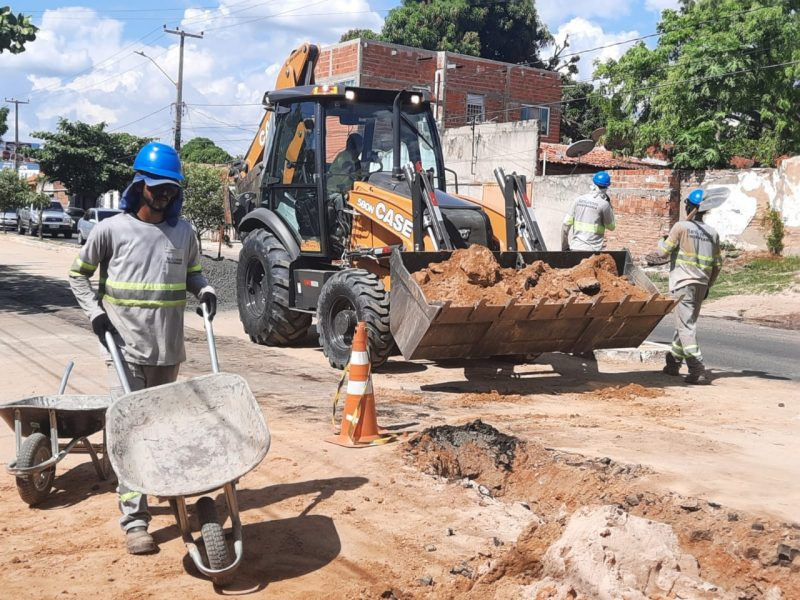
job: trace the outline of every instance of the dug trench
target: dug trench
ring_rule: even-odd
[[[527,524],[515,543],[480,550],[452,568],[450,578],[440,583],[425,579],[418,580],[416,589],[389,589],[383,597],[480,598],[594,599],[599,598],[708,598],[734,600],[800,598],[800,531],[797,526],[759,518],[745,512],[731,510],[713,502],[647,489],[647,469],[640,466],[620,464],[608,458],[591,458],[547,448],[532,440],[525,441],[503,433],[478,419],[459,426],[447,425],[431,427],[411,438],[404,446],[405,461],[433,477],[447,479],[451,485],[473,488],[478,502],[515,503],[529,512]]]

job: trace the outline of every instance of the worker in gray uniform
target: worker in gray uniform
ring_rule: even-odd
[[[562,229],[562,251],[570,250],[599,251],[603,249],[605,230],[613,231],[615,227],[615,218],[607,190],[611,183],[611,178],[608,172],[602,171],[595,174],[592,181],[596,189],[577,198],[563,222]]]
[[[676,328],[670,352],[666,356],[666,365],[663,369],[664,373],[677,376],[685,359],[689,372],[684,381],[691,384],[709,384],[696,334],[696,325],[702,304],[719,275],[722,263],[718,233],[710,226],[702,222],[704,214],[702,203],[704,198],[704,190],[696,189],[689,194],[685,204],[687,219],[676,223],[665,238],[659,244],[659,253],[671,256],[669,280],[670,293],[681,299],[674,311]]]
[[[184,343],[184,313],[188,291],[198,297],[207,307],[212,318],[216,311],[216,294],[203,275],[196,235],[190,224],[179,216],[183,199],[180,183],[183,179],[179,157],[172,147],[158,143],[149,143],[140,150],[134,162],[135,178],[122,195],[120,205],[124,212],[97,224],[92,230],[69,272],[70,285],[78,302],[90,320],[92,328],[102,344],[101,351],[109,366],[112,398],[121,395],[122,389],[106,347],[105,334],[111,332],[120,350],[131,391],[174,382],[177,378],[180,365],[186,358]],[[118,488],[122,528],[125,533],[128,551],[133,554],[145,554],[155,551],[154,540],[147,530],[150,519],[146,496],[120,484]],[[99,284],[96,292],[91,288],[90,279],[99,268]]]

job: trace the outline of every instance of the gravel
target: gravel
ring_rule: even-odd
[[[202,256],[201,261],[203,272],[210,285],[214,287],[218,298],[218,311],[237,309],[236,283],[236,275],[238,263],[232,260],[226,259],[217,260],[206,256]],[[194,311],[198,304],[196,299],[189,293],[189,300],[187,304],[187,310]]]

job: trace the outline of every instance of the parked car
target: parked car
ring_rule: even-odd
[[[18,219],[17,214],[15,210],[7,210],[0,214],[0,226],[3,230],[12,229],[12,230],[17,228]]]
[[[65,212],[69,215],[72,221],[73,229],[72,227],[73,233],[77,233],[77,225],[79,220],[85,214],[85,210],[77,207],[69,206],[65,208]]]
[[[33,236],[38,235],[40,226],[42,226],[42,232],[55,237],[60,233],[67,238],[72,238],[72,222],[69,216],[65,212],[63,207],[58,201],[52,201],[49,207],[44,210],[41,215],[41,224],[39,211],[31,205],[24,207],[18,211],[17,233],[21,234],[28,233]]]
[[[77,235],[79,244],[83,245],[86,241],[93,227],[99,222],[122,212],[118,209],[96,208],[89,208],[78,222],[78,228]]]

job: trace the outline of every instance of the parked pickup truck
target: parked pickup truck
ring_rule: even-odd
[[[59,234],[63,234],[67,238],[71,238],[73,233],[71,217],[64,211],[63,207],[58,201],[54,201],[41,213],[41,224],[40,219],[39,211],[31,205],[24,207],[18,211],[17,233],[21,234],[28,233],[33,236],[38,235],[40,226],[42,227],[42,232],[55,237]]]

